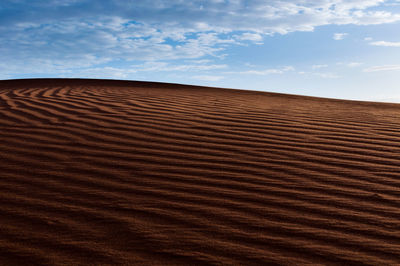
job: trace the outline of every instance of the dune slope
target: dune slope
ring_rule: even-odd
[[[28,263],[62,265],[113,264],[198,265],[202,264],[249,265],[297,264],[394,265],[400,262],[400,105],[336,100],[269,93],[154,83],[100,80],[43,80],[0,81],[0,264],[13,265]]]

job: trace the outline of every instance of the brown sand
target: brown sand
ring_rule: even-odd
[[[269,93],[153,83],[101,80],[44,80],[0,81],[0,264],[52,264],[56,265],[119,264],[193,265],[206,264],[242,265],[283,264],[352,264],[391,265],[400,264],[400,105],[336,100]]]

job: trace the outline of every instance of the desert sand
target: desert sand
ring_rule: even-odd
[[[400,265],[400,104],[337,100],[272,93],[156,83],[102,80],[54,79],[0,81],[0,265],[40,264],[45,265],[100,265],[104,264],[145,265],[275,265],[333,264],[350,265]]]

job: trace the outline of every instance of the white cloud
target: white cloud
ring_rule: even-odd
[[[93,78],[103,78],[105,77],[117,79],[124,79],[128,78],[133,74],[137,72],[137,71],[129,69],[124,69],[112,67],[103,67],[101,68],[91,68],[82,70],[74,74],[78,77]]]
[[[400,14],[392,14],[391,12],[383,11],[371,11],[365,12],[358,10],[354,12],[353,13],[353,19],[355,20],[354,24],[359,25],[376,25],[386,23],[390,23],[395,22],[400,20]]]
[[[136,71],[146,72],[157,71],[166,71],[164,72],[173,71],[208,71],[213,70],[224,69],[228,67],[226,64],[191,64],[178,64],[178,65],[165,62],[162,62],[155,61],[151,62],[148,62],[144,64],[140,65],[133,65],[130,67]]]
[[[362,71],[366,72],[373,72],[390,71],[400,71],[400,65],[382,65],[380,66],[374,66],[367,68]]]
[[[308,77],[311,76],[315,76],[326,79],[332,79],[339,78],[340,76],[334,73],[326,72],[314,72],[298,71],[297,74]]]
[[[296,69],[292,66],[286,66],[281,69],[286,72],[287,71],[293,71]]]
[[[290,66],[286,66],[281,68],[276,68],[261,70],[252,70],[237,72],[232,72],[229,74],[236,74],[234,73],[242,74],[261,75],[280,74],[282,74],[289,71],[294,71],[295,69],[294,67]]]
[[[285,72],[279,69],[267,69],[265,70],[251,70],[240,72],[240,74],[247,74],[262,75],[277,74],[281,74]]]
[[[377,41],[375,42],[371,42],[370,45],[376,46],[393,47],[400,47],[400,42],[395,42],[381,41]]]
[[[218,81],[223,79],[225,77],[221,76],[205,75],[199,75],[191,77],[194,79],[205,81]]]
[[[335,79],[340,77],[340,76],[334,73],[325,73],[319,72],[315,72],[311,74],[318,76],[322,78],[331,79]]]
[[[338,62],[337,65],[342,65],[352,68],[357,67],[362,65],[364,63],[358,62]]]
[[[349,34],[347,33],[334,33],[333,38],[335,40],[342,40]]]
[[[371,37],[365,37],[364,40],[367,41],[371,41],[374,39]]]
[[[317,69],[326,68],[329,66],[325,64],[320,64],[318,65],[314,65],[313,64],[312,69]]]
[[[208,59],[202,59],[198,60],[191,60],[189,61],[188,59],[188,62],[196,64],[207,64],[212,62],[212,60]]]
[[[363,64],[359,62],[349,62],[351,63],[347,63],[346,66],[351,67],[357,67]]]
[[[263,40],[263,36],[257,33],[252,33],[246,32],[248,33],[244,33],[241,35],[235,35],[235,38],[239,40],[246,41],[246,40],[255,42],[257,43],[261,43]]]

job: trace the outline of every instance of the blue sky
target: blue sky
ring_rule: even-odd
[[[297,0],[203,0],[186,1],[182,0],[111,0],[107,1],[75,0],[1,0],[0,5],[0,79],[31,78],[37,77],[102,78],[157,81],[257,90],[347,99],[400,102],[400,0],[317,0],[313,1]]]

